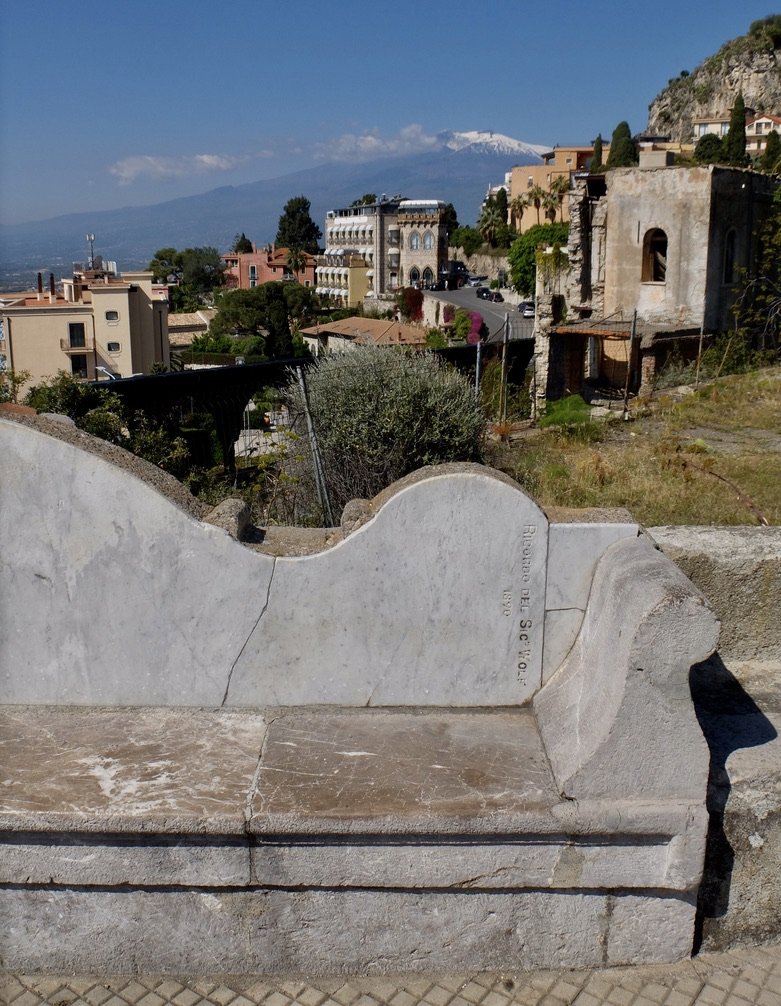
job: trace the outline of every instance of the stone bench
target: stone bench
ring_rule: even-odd
[[[449,466],[416,473],[365,506],[357,527],[324,551],[296,557],[259,554],[191,515],[101,454],[88,437],[52,438],[33,424],[0,420],[0,509],[17,533],[0,554],[6,588],[0,638],[4,707],[0,707],[0,959],[16,970],[281,972],[336,973],[586,966],[672,960],[690,953],[704,849],[708,752],[691,703],[687,672],[716,648],[717,623],[688,580],[621,514],[544,513],[509,480],[478,466]]]

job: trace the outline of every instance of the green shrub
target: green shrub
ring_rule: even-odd
[[[545,415],[540,420],[538,425],[542,428],[554,428],[564,437],[582,442],[595,442],[602,439],[602,428],[600,424],[591,419],[591,411],[589,406],[580,395],[571,395],[566,398],[548,403]]]
[[[432,354],[409,354],[392,349],[365,347],[351,352],[327,356],[307,372],[308,401],[319,446],[331,506],[336,519],[346,503],[353,498],[371,498],[394,481],[422,466],[453,461],[480,461],[484,428],[483,413],[466,378]],[[306,437],[302,394],[296,381],[287,387],[291,410],[301,437]]]

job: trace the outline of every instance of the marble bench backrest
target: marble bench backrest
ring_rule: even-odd
[[[276,557],[253,552],[220,529],[194,519],[155,490],[97,454],[49,436],[32,426],[0,419],[0,505],[8,531],[0,556],[4,586],[0,624],[0,684],[3,702],[129,705],[249,706],[331,704],[350,706],[511,706],[528,702],[563,662],[578,637],[599,559],[614,542],[637,538],[639,527],[628,519],[581,522],[574,516],[552,522],[510,479],[478,465],[462,465],[428,469],[395,485],[374,501],[369,519],[335,546],[313,555]]]

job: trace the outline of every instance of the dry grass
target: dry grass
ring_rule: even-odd
[[[660,395],[646,410],[636,412],[631,422],[614,421],[603,428],[603,441],[585,443],[554,430],[539,431],[509,447],[498,448],[493,463],[516,478],[542,506],[625,507],[644,525],[677,524],[751,525],[760,523],[781,524],[781,367],[763,372],[726,378],[681,399],[671,393]]]

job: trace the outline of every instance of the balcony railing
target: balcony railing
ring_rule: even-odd
[[[63,352],[77,354],[91,352],[94,348],[94,341],[92,337],[85,337],[83,341],[79,344],[68,339],[60,339],[60,347]]]

